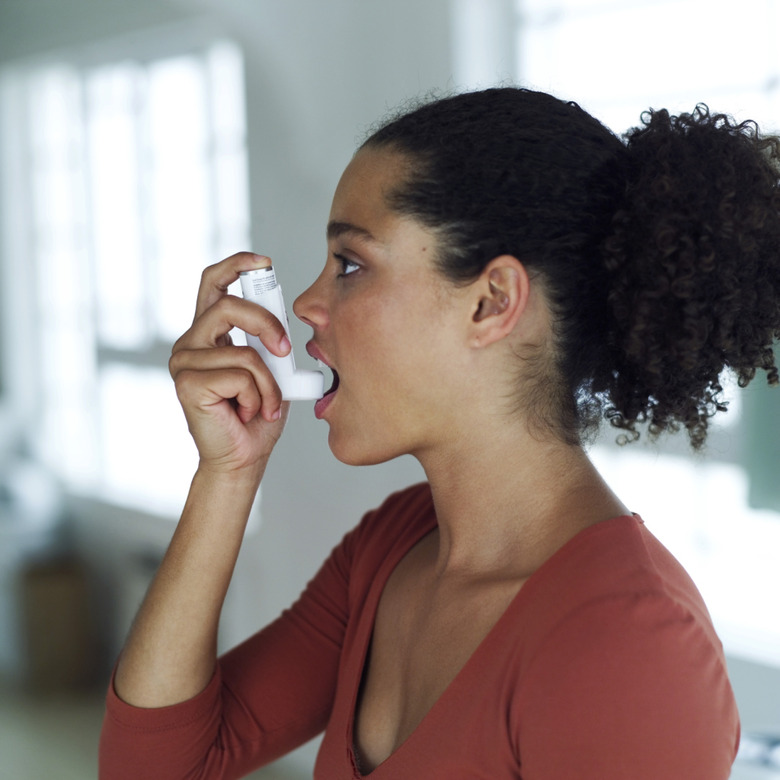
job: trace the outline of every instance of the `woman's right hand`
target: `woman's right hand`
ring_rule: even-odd
[[[214,675],[219,617],[243,539],[247,519],[269,455],[282,432],[289,404],[283,403],[277,383],[253,348],[232,345],[229,334],[233,326],[257,335],[273,354],[286,355],[290,349],[283,326],[273,315],[256,304],[227,294],[228,285],[237,280],[240,272],[270,265],[270,259],[249,253],[239,253],[203,271],[193,326],[175,343],[169,365],[188,424],[200,453],[200,466],[193,479],[185,507],[164,558],[142,604],[118,662],[114,683],[115,693],[128,704],[146,708],[166,707],[191,699],[204,690]]]
[[[174,345],[168,366],[190,430],[200,454],[200,467],[218,472],[231,473],[262,471],[269,455],[282,432],[289,408],[289,402],[282,402],[281,393],[271,373],[255,350],[250,347],[232,345],[229,333],[233,327],[255,334],[272,353],[281,356],[288,354],[291,347],[283,326],[276,317],[256,304],[228,294],[228,285],[237,280],[240,272],[272,265],[269,258],[243,251],[205,269],[202,276],[193,324]]]

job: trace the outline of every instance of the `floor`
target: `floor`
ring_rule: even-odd
[[[96,776],[96,749],[103,713],[102,695],[98,693],[63,696],[28,697],[11,690],[1,690],[0,698],[0,780],[94,780]],[[780,780],[780,770],[772,771],[765,768],[737,762],[730,780]],[[278,764],[252,774],[250,780],[306,780]]]
[[[25,698],[12,691],[3,691],[0,700],[0,776],[4,779],[33,780],[37,778],[56,778],[60,780],[87,780],[96,776],[96,736],[99,732],[102,712],[95,694],[64,698],[60,697]]]
[[[57,695],[30,697],[3,688],[0,692],[0,780],[97,780],[96,750],[103,714],[102,694],[98,692],[67,696]],[[306,780],[277,765],[251,774],[251,780]]]

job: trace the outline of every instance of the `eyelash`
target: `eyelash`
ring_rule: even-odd
[[[345,278],[356,272],[354,271],[360,270],[360,265],[342,255],[334,253],[334,257],[340,264],[342,269],[341,273],[338,274],[339,278]],[[347,272],[347,267],[354,267],[354,270]]]

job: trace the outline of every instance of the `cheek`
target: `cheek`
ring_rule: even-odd
[[[357,360],[364,360],[369,357],[377,358],[381,356],[392,342],[397,331],[397,322],[393,320],[391,307],[377,296],[347,301],[340,305],[337,313],[331,319],[333,329],[342,359],[351,363]]]
[[[342,301],[331,320],[338,346],[339,358],[338,366],[343,370],[346,384],[357,377],[377,385],[377,392],[417,392],[420,380],[434,371],[438,358],[448,348],[444,313],[435,307],[431,301],[410,295],[406,285],[403,289],[387,290],[381,295],[362,295],[358,298]]]
[[[370,371],[371,377],[386,381],[393,378],[399,379],[413,360],[413,352],[420,340],[415,329],[411,328],[408,318],[398,317],[396,312],[387,311],[389,307],[380,307],[366,312],[363,316],[357,318],[350,324],[352,345],[351,356]]]

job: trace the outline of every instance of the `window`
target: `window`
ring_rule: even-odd
[[[17,132],[5,135],[4,159],[12,161],[3,192],[14,192],[4,249],[16,272],[7,272],[28,305],[15,302],[20,319],[26,323],[27,367],[21,368],[41,395],[26,406],[37,430],[30,445],[72,490],[162,514],[179,513],[197,457],[166,368],[172,342],[190,325],[200,271],[209,263],[249,246],[249,218],[241,51],[230,41],[217,41],[166,57],[101,59],[87,64],[71,59],[13,68],[3,73],[2,108],[16,119]]]
[[[780,85],[778,81],[775,33],[780,16],[780,4],[775,0],[746,0],[740,3],[713,3],[702,0],[515,0],[519,25],[517,70],[522,83],[576,101],[618,133],[636,124],[642,109],[666,107],[673,113],[691,110],[698,101],[707,102],[713,110],[725,110],[739,118],[752,118],[776,131]]]

